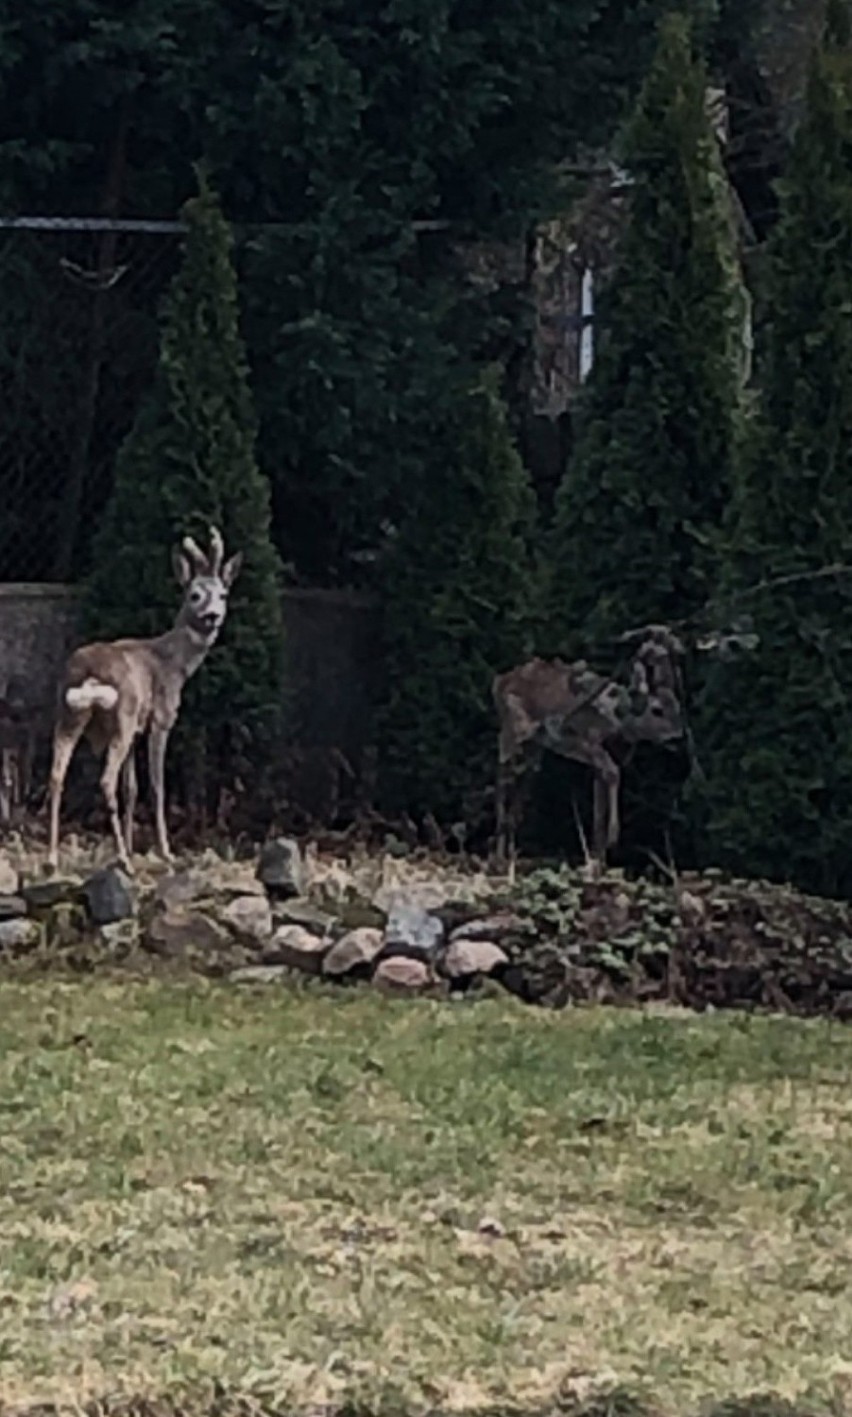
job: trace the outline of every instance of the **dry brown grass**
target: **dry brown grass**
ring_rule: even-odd
[[[51,1399],[71,1403],[107,1393],[201,1391],[214,1380],[294,1410],[358,1400],[373,1409],[534,1407],[619,1384],[645,1392],[672,1414],[762,1388],[799,1402],[809,1396],[843,1411],[852,1394],[849,1342],[852,1284],[852,1031],[820,1022],[590,1011],[549,1014],[499,1000],[457,1005],[387,1001],[370,994],[278,989],[242,991],[204,984],[43,981],[3,983],[0,1035],[0,1399],[17,1404]]]

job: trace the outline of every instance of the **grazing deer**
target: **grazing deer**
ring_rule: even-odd
[[[569,665],[560,659],[547,661],[537,658],[494,678],[492,692],[500,727],[497,796],[497,854],[514,869],[517,779],[538,765],[545,750],[590,766],[594,774],[593,854],[600,863],[619,839],[620,754],[642,740],[664,744],[685,738],[685,730],[678,658],[684,653],[682,643],[666,627],[650,626],[632,659],[627,686],[595,672],[582,660]]]
[[[219,530],[210,528],[210,551],[206,556],[189,536],[173,556],[174,571],[185,594],[173,628],[157,638],[120,640],[86,645],[73,652],[66,666],[54,736],[50,792],[50,828],[49,861],[54,869],[58,863],[59,814],[64,781],[77,743],[84,734],[97,755],[107,753],[101,781],[119,860],[129,872],[133,838],[133,816],[137,795],[134,747],[136,736],[148,733],[148,758],[158,849],[165,861],[172,861],[165,821],[164,768],[167,740],[179,713],[183,685],[196,672],[219,635],[227,613],[229,591],[240,569],[243,553],[237,553],[223,565],[224,547]],[[124,832],[119,819],[117,793],[120,776],[124,805]]]

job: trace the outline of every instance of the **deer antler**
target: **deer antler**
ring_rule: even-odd
[[[193,563],[196,573],[203,574],[209,573],[209,565],[208,556],[200,549],[198,545],[191,536],[184,536],[182,543],[182,547]]]
[[[224,557],[224,544],[220,531],[215,527],[211,527],[209,531],[210,545],[210,555],[209,559],[210,569],[210,573],[214,576],[219,575]]]

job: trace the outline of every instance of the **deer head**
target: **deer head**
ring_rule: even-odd
[[[628,743],[649,742],[663,745],[683,740],[686,732],[683,702],[683,692],[679,663],[685,652],[682,642],[666,626],[652,627],[639,645],[631,665],[627,695],[628,705],[621,721],[621,735]]]
[[[242,564],[242,553],[238,552],[223,564],[224,548],[221,533],[213,526],[210,530],[210,551],[204,554],[191,537],[185,537],[180,550],[174,552],[173,565],[178,582],[184,589],[184,598],[176,623],[186,625],[211,644],[219,634],[227,613],[229,592]]]

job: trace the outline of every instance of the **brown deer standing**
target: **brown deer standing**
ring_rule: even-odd
[[[173,628],[156,638],[119,640],[85,645],[71,655],[66,666],[54,735],[50,793],[49,863],[58,866],[59,814],[64,781],[77,743],[85,735],[97,755],[107,754],[101,780],[119,861],[130,872],[137,784],[134,754],[135,737],[148,733],[149,773],[154,806],[158,850],[166,861],[171,861],[165,818],[164,767],[168,737],[178,715],[184,683],[196,672],[219,635],[227,613],[229,592],[243,560],[239,552],[223,565],[224,547],[219,531],[211,527],[209,554],[204,554],[189,536],[173,557],[174,571],[185,594]],[[124,832],[119,817],[117,796],[120,776],[124,806]]]
[[[604,862],[607,851],[617,844],[620,832],[619,803],[621,772],[618,757],[641,741],[665,744],[685,739],[678,659],[684,652],[681,642],[665,627],[649,627],[631,662],[627,686],[591,670],[584,660],[569,664],[559,659],[548,661],[537,658],[494,678],[492,692],[500,726],[497,796],[497,855],[514,869],[518,781],[538,765],[545,750],[592,767],[594,784],[592,852],[599,863]]]

